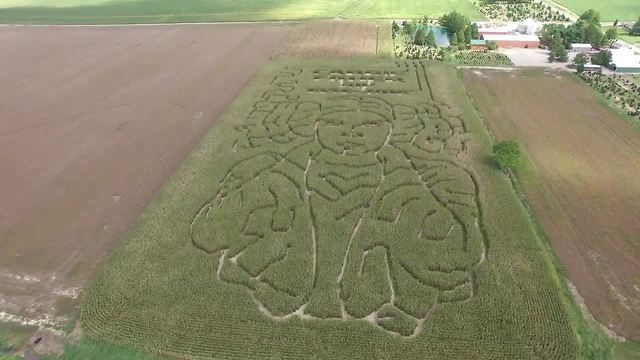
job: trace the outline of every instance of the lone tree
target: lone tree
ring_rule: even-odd
[[[595,25],[600,26],[600,14],[596,11],[593,9],[589,9],[583,13],[580,17],[580,20],[583,20]]]
[[[585,69],[585,65],[589,62],[589,58],[587,54],[582,53],[578,53],[575,58],[573,62],[576,68],[578,73],[582,73]]]
[[[617,39],[618,41],[618,32],[616,28],[615,27],[607,30],[605,33],[604,39],[609,46],[611,46]]]
[[[499,167],[505,172],[510,173],[516,170],[522,166],[523,162],[522,152],[520,147],[518,143],[512,140],[507,140],[496,144],[493,146],[492,151],[494,157]]]

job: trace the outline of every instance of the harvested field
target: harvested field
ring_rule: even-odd
[[[373,57],[348,60],[278,61],[267,65],[182,165],[117,248],[84,297],[79,318],[88,336],[183,358],[288,358],[357,359],[385,358],[490,359],[576,359],[577,344],[554,270],[506,177],[487,161],[492,142],[466,95],[455,68],[441,63],[380,60]]]
[[[44,28],[5,27],[0,30],[0,81],[2,85],[0,92],[0,202],[0,311],[54,322],[53,317],[65,315],[77,301],[78,293],[114,246],[193,147],[268,57],[288,31],[288,27],[217,25],[216,26]]]
[[[640,180],[640,132],[596,98],[592,90],[569,75],[546,74],[541,71],[509,74],[497,72],[470,71],[465,74],[466,84],[486,120],[498,139],[517,139],[524,147],[530,159],[530,168],[521,175],[526,197],[564,267],[590,310],[599,321],[620,335],[640,340]]]
[[[320,58],[350,58],[354,56],[377,55],[378,49],[378,26],[375,22],[355,20],[328,20],[301,24],[290,32],[275,55],[277,57]],[[387,25],[386,30],[381,35],[385,37],[390,37],[390,30]]]

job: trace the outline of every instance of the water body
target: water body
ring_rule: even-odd
[[[421,25],[426,31],[428,35],[428,31],[433,31],[435,38],[437,47],[449,47],[450,45],[449,34],[447,29],[443,27],[439,26],[427,25]]]

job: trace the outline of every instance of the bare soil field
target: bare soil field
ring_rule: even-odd
[[[604,105],[590,89],[568,75],[549,74],[542,71],[529,71],[514,74],[470,71],[465,74],[465,82],[482,114],[498,140],[517,139],[524,147],[530,162],[521,177],[526,197],[571,280],[584,298],[589,309],[600,322],[620,335],[640,340],[640,180],[640,132]]]
[[[302,24],[288,35],[275,55],[277,57],[320,58],[350,58],[356,56],[376,55],[378,51],[378,31],[383,29],[374,22],[358,20],[327,20]],[[390,27],[383,27],[388,32],[380,33],[380,37],[390,38]]]
[[[0,110],[0,245],[0,317],[7,318],[12,314],[48,323],[60,321],[76,303],[80,291],[110,251],[202,136],[271,54],[289,30],[286,26],[240,25],[201,26],[80,27],[72,28],[48,27],[0,27]]]

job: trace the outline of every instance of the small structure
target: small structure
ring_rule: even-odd
[[[610,66],[613,71],[617,73],[640,73],[640,55],[636,55],[632,49],[611,49],[612,59]]]
[[[574,43],[572,44],[571,45],[571,50],[575,52],[582,53],[587,53],[591,51],[592,49],[592,45],[590,44],[578,43]]]
[[[584,65],[584,71],[588,72],[592,72],[601,73],[602,71],[602,67],[599,65],[597,65],[589,63]]]
[[[474,39],[470,41],[470,50],[475,51],[482,51],[487,49],[487,44],[486,40],[478,39]]]
[[[533,35],[511,34],[506,35],[490,34],[482,34],[482,39],[486,41],[492,41],[496,43],[499,48],[538,48],[540,44],[539,36]]]

